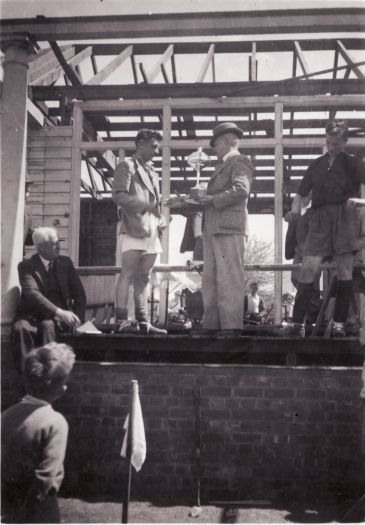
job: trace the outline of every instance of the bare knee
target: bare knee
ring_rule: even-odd
[[[300,282],[305,283],[313,283],[317,275],[321,260],[317,258],[304,257],[300,271],[300,275],[299,278]]]

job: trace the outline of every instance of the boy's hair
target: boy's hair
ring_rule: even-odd
[[[332,120],[327,123],[325,130],[326,134],[330,136],[342,136],[345,141],[347,141],[348,137],[348,126],[346,121],[342,120]]]
[[[75,355],[69,345],[52,342],[41,347],[33,349],[26,357],[24,361],[24,371],[23,369],[24,378],[28,392],[32,395],[50,393],[66,383],[75,361]]]
[[[156,139],[160,142],[162,140],[162,136],[160,132],[156,130],[147,129],[143,128],[144,129],[139,130],[135,138],[135,143],[137,147],[140,142],[147,140]]]
[[[34,230],[34,231],[32,235],[32,239],[35,246],[37,246],[40,244],[51,241],[56,242],[58,239],[58,235],[56,229],[51,227],[39,227]]]

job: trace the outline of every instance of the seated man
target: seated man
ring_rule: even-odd
[[[244,296],[244,319],[249,322],[251,321],[255,323],[261,323],[263,318],[265,314],[265,307],[262,299],[258,293],[258,286],[257,282],[252,282],[250,285],[250,293]]]
[[[85,318],[86,298],[83,286],[70,258],[59,254],[60,249],[58,235],[54,228],[40,227],[33,232],[33,241],[38,253],[19,263],[18,270],[21,289],[21,296],[13,330],[15,364],[18,371],[22,370],[23,360],[31,349],[39,345],[43,345],[56,340],[58,331],[74,331]]]
[[[277,334],[283,336],[291,335],[301,337],[305,336],[304,322],[313,293],[314,282],[320,265],[324,257],[334,256],[336,263],[338,280],[335,310],[333,317],[334,323],[332,336],[346,336],[345,324],[353,291],[352,271],[353,267],[353,254],[358,248],[358,217],[355,209],[347,204],[349,198],[356,197],[359,193],[361,183],[365,183],[365,164],[359,159],[345,152],[345,148],[348,136],[347,124],[342,121],[330,121],[326,127],[326,137],[327,153],[316,159],[311,163],[302,180],[297,194],[294,199],[291,212],[295,214],[300,213],[303,199],[312,191],[312,208],[307,239],[304,248],[303,259],[293,314],[293,323],[278,330]]]

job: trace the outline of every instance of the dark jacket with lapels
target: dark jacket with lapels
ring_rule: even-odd
[[[62,304],[56,305],[47,297],[48,293],[47,284],[48,275],[44,265],[39,255],[35,254],[31,258],[22,260],[18,266],[18,270],[21,289],[21,296],[19,306],[17,310],[17,319],[30,316],[38,320],[52,319],[55,315],[57,308],[71,310],[83,321],[85,317],[86,299],[84,288],[73,264],[71,259],[66,256],[59,256],[54,260],[53,267],[53,274],[59,291]]]

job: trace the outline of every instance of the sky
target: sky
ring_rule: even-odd
[[[82,16],[126,14],[197,12],[232,11],[305,8],[344,7],[365,7],[365,0],[255,0],[143,0],[15,0],[0,0],[1,18],[31,18],[39,14],[50,17],[69,16]]]

